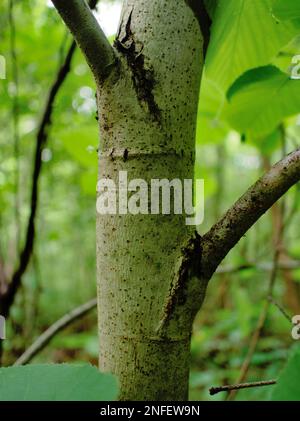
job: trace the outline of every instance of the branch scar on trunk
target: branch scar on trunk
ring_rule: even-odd
[[[186,311],[191,311],[191,323],[193,320],[193,306],[189,306],[188,300],[190,300],[194,298],[189,284],[191,280],[197,278],[201,272],[201,255],[202,251],[201,238],[199,234],[195,232],[194,236],[189,240],[185,247],[182,248],[182,254],[177,268],[175,271],[173,281],[170,288],[163,311],[163,314],[156,332],[163,337],[166,333],[166,330],[170,321],[174,316],[179,306],[187,305]]]

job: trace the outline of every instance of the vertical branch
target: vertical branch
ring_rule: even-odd
[[[33,248],[35,237],[35,223],[38,201],[38,191],[39,179],[42,167],[42,152],[48,140],[54,102],[57,94],[65,79],[70,70],[71,61],[73,57],[76,46],[75,42],[72,42],[64,63],[59,71],[55,81],[50,90],[43,115],[39,127],[36,140],[36,146],[32,182],[30,208],[30,213],[27,226],[26,239],[20,257],[20,261],[18,266],[14,273],[5,293],[1,298],[0,308],[1,310],[1,314],[7,317],[17,291],[20,285],[22,277],[26,270],[29,263]]]
[[[10,280],[3,279],[0,285],[0,314],[7,318],[15,298],[17,292],[21,284],[23,275],[27,269],[33,251],[35,236],[35,224],[38,202],[38,192],[39,180],[42,168],[42,152],[48,140],[50,127],[52,122],[52,115],[54,103],[57,95],[66,78],[70,71],[72,59],[76,48],[76,43],[73,41],[65,57],[64,61],[59,68],[58,72],[50,89],[44,111],[37,131],[34,164],[32,179],[30,209],[30,213],[27,224],[25,243],[20,254],[18,264]],[[92,9],[96,7],[98,0],[90,0],[89,4]],[[3,351],[2,347],[2,343],[0,340],[0,366]],[[13,1],[9,0],[12,7]],[[64,39],[63,44],[66,43]]]
[[[49,131],[52,121],[52,113],[55,100],[58,93],[70,71],[72,61],[76,48],[76,44],[74,40],[70,47],[50,89],[41,120],[38,129],[36,139],[36,145],[32,181],[30,207],[30,213],[27,224],[25,243],[20,254],[19,262],[11,278],[10,283],[8,280],[0,291],[0,312],[3,316],[7,317],[14,300],[16,294],[21,284],[22,278],[29,264],[33,249],[35,237],[35,222],[38,203],[38,192],[39,180],[42,168],[42,152],[49,138]],[[89,4],[91,8],[95,8],[98,0],[90,0]]]

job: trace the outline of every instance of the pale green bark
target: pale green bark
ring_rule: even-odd
[[[101,146],[99,154],[99,178],[109,177],[118,184],[118,171],[127,171],[129,179],[142,178],[149,183],[151,179],[193,179],[196,118],[202,63],[202,38],[198,21],[184,0],[154,0],[150,1],[128,0],[124,6],[120,31],[115,45],[120,62],[118,67],[99,89],[99,115],[101,134]],[[179,298],[177,294],[177,283],[184,280],[181,271],[182,251],[193,234],[193,229],[186,227],[184,215],[118,215],[114,216],[98,216],[97,229],[100,353],[100,368],[114,373],[119,377],[121,389],[120,399],[186,399],[188,389],[189,347],[193,315],[185,286]]]

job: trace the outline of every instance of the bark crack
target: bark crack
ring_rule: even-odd
[[[131,26],[132,20],[133,9],[132,9],[127,20],[125,27],[125,33],[124,37],[120,39],[121,31],[119,33],[114,43],[115,48],[126,58],[129,67],[132,73],[132,80],[139,102],[147,105],[150,114],[154,121],[161,122],[161,111],[156,103],[153,91],[156,84],[153,68],[145,66],[145,57],[143,53],[144,46],[136,40]],[[122,22],[120,27],[122,27]]]

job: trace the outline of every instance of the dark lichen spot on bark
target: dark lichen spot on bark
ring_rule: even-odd
[[[131,70],[133,83],[139,102],[143,102],[147,104],[150,115],[155,121],[160,122],[161,120],[161,112],[155,100],[153,91],[156,83],[153,69],[145,67],[145,57],[143,54],[143,45],[139,48],[131,28],[132,15],[133,11],[131,11],[125,26],[125,36],[120,39],[120,31],[114,43],[115,48],[126,58],[128,65]]]

